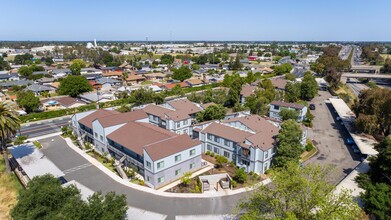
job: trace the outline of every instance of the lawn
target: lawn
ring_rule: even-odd
[[[317,149],[315,146],[312,150],[303,152],[301,156],[302,163],[303,162],[305,162],[306,161],[316,154],[318,150]]]
[[[153,83],[152,81],[145,81],[140,83],[142,84],[140,85],[149,85]]]
[[[0,162],[0,219],[10,219],[9,213],[12,208],[16,203],[18,194],[23,188],[21,184],[14,173],[8,174],[5,171],[5,166],[3,157],[1,157]]]
[[[88,155],[89,155],[100,162],[101,163],[107,168],[111,171],[117,174],[117,171],[116,171],[114,166],[112,162],[108,159],[100,155],[94,151],[90,151],[89,153],[88,151]]]

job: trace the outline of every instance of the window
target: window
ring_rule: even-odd
[[[214,148],[214,153],[219,154],[219,148],[215,147]]]
[[[187,119],[183,121],[183,124],[186,125],[188,124],[188,120]]]
[[[157,169],[161,169],[164,168],[164,161],[160,161],[162,162],[158,162],[157,165]]]
[[[164,177],[159,177],[158,179],[158,183],[163,183],[164,181]]]
[[[273,147],[272,149],[272,153],[273,155],[276,151],[276,147]]]
[[[98,135],[95,131],[94,135],[97,139],[98,137]]]
[[[268,151],[266,151],[265,154],[265,159],[268,158]]]
[[[207,139],[212,140],[213,139],[213,135],[209,134],[207,134]]]
[[[175,176],[179,175],[181,173],[181,169],[177,169],[176,171],[175,169]]]
[[[226,151],[224,151],[224,155],[226,158],[230,158],[230,153]]]
[[[177,122],[176,124],[176,128],[179,128],[180,126],[180,122]]]
[[[180,155],[176,155],[175,158],[175,162],[177,162],[181,161],[181,155],[179,154]]]
[[[195,149],[191,149],[193,150],[190,150],[189,154],[190,156],[194,156],[196,154],[196,150]]]
[[[229,141],[226,139],[224,139],[224,144],[225,146],[229,146]]]
[[[245,160],[242,160],[242,163],[247,166],[251,165],[250,164],[250,162]]]
[[[100,135],[100,140],[103,141],[103,137],[104,136]]]
[[[279,106],[275,105],[274,106],[273,108],[276,110],[279,110]]]
[[[193,169],[195,167],[195,163],[191,163],[190,165],[190,169]]]
[[[151,182],[151,180],[150,176],[147,176],[147,182]]]
[[[208,144],[207,146],[207,150],[210,151],[212,151],[212,146]]]
[[[220,138],[216,136],[214,138],[215,143],[216,142],[220,142]]]
[[[148,161],[146,161],[146,164],[147,168],[151,168],[151,163]]]

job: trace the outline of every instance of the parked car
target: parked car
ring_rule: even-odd
[[[315,110],[316,106],[315,108],[315,104],[310,104],[309,106],[310,110]]]
[[[347,138],[346,142],[350,145],[355,143],[353,139],[349,137],[350,138]]]
[[[356,145],[352,145],[352,149],[354,153],[360,153],[360,151]]]

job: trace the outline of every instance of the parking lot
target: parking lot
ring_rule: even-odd
[[[361,154],[354,153],[351,147],[347,142],[349,135],[344,126],[337,120],[337,116],[331,104],[325,101],[332,96],[328,91],[319,91],[319,96],[315,97],[311,103],[315,104],[316,109],[311,111],[315,117],[313,121],[313,128],[309,130],[309,138],[313,139],[314,142],[319,151],[315,156],[304,163],[304,164],[313,163],[318,163],[324,165],[328,164],[335,168],[335,173],[330,174],[330,181],[337,183],[343,179],[348,174],[360,163]]]

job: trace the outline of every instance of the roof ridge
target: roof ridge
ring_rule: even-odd
[[[148,144],[143,146],[142,148],[144,149],[152,145],[160,143],[174,138],[179,137],[180,137],[180,135],[178,136],[173,136],[166,138],[162,140],[161,140],[151,143]]]

